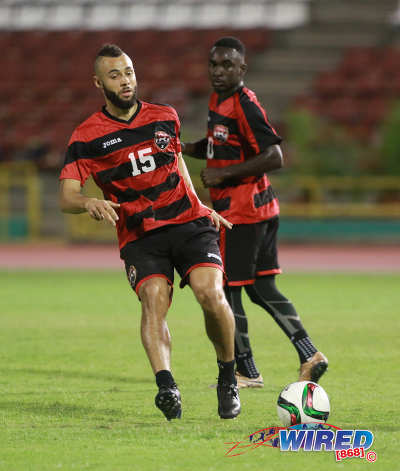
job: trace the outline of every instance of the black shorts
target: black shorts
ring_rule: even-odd
[[[232,229],[222,229],[220,236],[220,245],[221,253],[224,263],[225,272],[230,286],[240,286],[254,283],[257,277],[281,273],[281,270],[278,263],[277,244],[277,235],[279,224],[279,218],[275,217],[267,221],[251,224],[243,224],[233,225]]]
[[[183,224],[169,225],[150,232],[142,238],[129,243],[121,249],[121,257],[124,261],[129,282],[137,294],[142,283],[152,277],[164,277],[172,287],[174,279],[174,268],[178,272],[182,280],[180,286],[184,287],[188,280],[189,273],[195,268],[201,266],[217,267],[223,271],[223,266],[218,243],[218,233],[207,216]]]

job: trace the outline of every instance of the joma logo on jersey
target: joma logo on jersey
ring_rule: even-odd
[[[115,144],[122,142],[122,139],[119,137],[112,139],[108,141],[103,142],[103,147],[104,149]]]
[[[167,148],[170,142],[171,137],[165,132],[163,131],[156,131],[155,134],[154,141],[157,147],[161,150],[163,150]]]
[[[229,134],[229,131],[227,127],[223,125],[218,124],[214,126],[213,133],[214,138],[222,142],[226,142],[228,138]]]

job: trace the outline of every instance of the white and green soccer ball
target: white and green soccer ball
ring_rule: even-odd
[[[324,424],[327,420],[330,412],[330,402],[327,394],[323,388],[318,384],[310,381],[301,381],[289,384],[282,390],[278,397],[277,406],[278,415],[282,423],[286,427],[298,424],[315,422]]]

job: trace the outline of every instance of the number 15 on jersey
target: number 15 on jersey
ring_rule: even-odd
[[[128,156],[131,161],[133,170],[132,171],[132,176],[136,176],[142,173],[147,173],[152,171],[156,169],[156,166],[154,158],[151,154],[152,154],[152,147],[147,147],[149,148],[141,149],[137,151],[138,158],[137,160],[133,151]]]

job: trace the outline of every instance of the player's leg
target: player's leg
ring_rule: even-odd
[[[246,291],[252,301],[267,311],[274,319],[290,340],[299,355],[300,365],[300,373],[299,380],[311,380],[317,382],[320,377],[326,370],[328,362],[325,356],[317,350],[305,329],[297,312],[292,302],[285,297],[278,289],[275,282],[275,274],[281,271],[278,264],[277,255],[277,246],[276,241],[279,221],[277,217],[267,223],[267,230],[265,234],[263,244],[260,250],[257,262],[257,278],[254,284],[246,286]]]
[[[208,267],[198,267],[191,271],[189,278],[189,282],[197,300],[201,306],[205,315],[205,324],[207,334],[213,344],[216,351],[217,357],[221,362],[234,362],[234,331],[235,327],[233,315],[225,296],[223,289],[223,275],[222,271],[216,268]],[[233,372],[231,379],[233,380]]]
[[[168,256],[168,236],[162,231],[127,244],[120,253],[124,260],[129,283],[140,299],[142,311],[141,324],[141,336],[143,345],[151,365],[159,391],[155,399],[156,405],[164,414],[168,420],[181,417],[181,402],[180,395],[171,371],[170,359],[171,345],[171,339],[166,319],[167,312],[171,299],[174,274],[173,265]]]
[[[225,288],[226,296],[231,307],[235,318],[235,355],[237,371],[236,375],[239,388],[250,387],[263,387],[263,379],[256,366],[251,347],[247,317],[242,304],[242,287],[255,282],[256,263],[260,242],[263,236],[263,223],[258,224],[234,225],[232,229],[221,231],[220,243],[228,282]]]
[[[229,303],[233,312],[235,320],[235,354],[237,373],[236,371],[237,380],[239,388],[248,387],[263,387],[263,380],[256,366],[251,348],[248,330],[248,320],[242,304],[242,286],[230,286],[226,285],[224,289]]]
[[[175,266],[182,279],[180,286],[184,287],[188,282],[203,310],[207,334],[214,346],[216,352],[219,375],[217,388],[218,404],[218,412],[221,418],[234,418],[240,413],[240,402],[236,384],[234,365],[234,318],[223,289],[223,274],[222,261],[218,241],[218,234],[208,217],[198,219],[176,227],[171,233],[174,241],[173,258]]]
[[[170,301],[171,289],[166,279],[159,277],[152,277],[141,284],[138,292],[141,302],[142,313],[141,322],[141,337],[143,345],[150,362],[153,371],[155,375],[160,371],[165,370],[170,371],[171,338],[166,319],[166,317]]]
[[[152,277],[141,284],[138,291],[142,306],[141,329],[141,336],[143,345],[148,357],[155,376],[159,391],[155,399],[155,404],[164,414],[168,420],[181,417],[181,399],[180,394],[171,372],[170,358],[171,352],[171,338],[166,319],[172,289],[165,278],[157,277]]]
[[[221,418],[235,418],[240,412],[240,402],[236,386],[235,371],[234,348],[234,338],[235,324],[233,315],[224,293],[223,286],[223,274],[221,270],[217,268],[204,266],[195,268],[190,272],[189,281],[191,287],[197,299],[203,310],[207,335],[213,344],[216,352],[219,371],[217,390],[219,404],[218,411]]]

